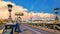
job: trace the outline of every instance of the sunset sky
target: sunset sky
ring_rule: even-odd
[[[5,19],[3,18],[8,18],[9,14],[7,4],[12,4],[13,5],[12,12],[12,18],[15,18],[15,13],[18,12],[23,12],[24,14],[24,18],[26,19],[30,19],[30,17],[36,18],[41,17],[45,18],[43,17],[48,18],[46,17],[51,18],[49,17],[54,17],[54,8],[58,7],[59,9],[60,7],[60,0],[48,0],[50,1],[46,0],[7,0],[3,1],[0,1],[0,20],[1,18]],[[31,15],[32,12],[32,17]],[[60,11],[60,9],[58,10]],[[60,12],[58,13],[60,14]]]

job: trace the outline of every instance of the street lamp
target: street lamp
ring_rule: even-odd
[[[12,20],[11,15],[12,7],[14,7],[10,4],[6,5],[8,6],[9,16],[8,20],[9,18],[9,22]]]
[[[30,15],[31,17],[30,16],[31,22],[32,24],[32,21],[33,23],[32,18],[33,20],[32,15],[34,12],[31,11]]]
[[[60,20],[58,18],[58,14],[59,8],[55,8],[54,11],[55,9],[55,14],[56,18],[55,16],[55,21],[56,21]]]
[[[58,19],[59,21],[58,16],[58,12],[59,8],[55,8],[54,11],[55,9],[55,21],[53,23],[53,27],[55,30],[55,24],[57,24]]]
[[[31,14],[31,24],[32,22],[32,12]]]
[[[5,24],[5,28],[7,32],[8,29],[12,29],[12,33],[10,34],[13,34],[15,28],[15,24],[12,23],[11,13],[12,9],[13,6],[10,4],[6,5],[8,6],[9,16],[8,20],[9,18],[8,22],[10,23]]]

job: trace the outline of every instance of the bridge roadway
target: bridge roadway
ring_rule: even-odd
[[[21,26],[21,30],[22,30],[21,34],[57,34],[52,32],[46,31],[39,29],[33,27],[27,26],[23,24]]]
[[[52,32],[51,32],[39,29],[29,26],[23,24],[19,25],[22,27],[20,27],[22,31],[21,34],[57,34]],[[6,34],[7,33],[8,34],[9,32],[4,33]],[[12,30],[7,30],[10,31]],[[15,34],[17,34],[16,32]]]

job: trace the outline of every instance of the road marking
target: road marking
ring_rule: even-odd
[[[24,26],[26,27],[32,31],[38,34],[43,34],[39,32],[30,28],[31,27]]]

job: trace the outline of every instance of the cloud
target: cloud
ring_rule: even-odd
[[[31,19],[32,16],[34,20],[36,17],[36,19],[43,18],[52,18],[53,17],[54,19],[54,15],[53,14],[45,13],[36,13],[32,12],[28,13],[27,11],[29,10],[21,6],[18,6],[11,2],[0,1],[0,18],[4,18],[2,19],[10,17],[9,16],[8,7],[7,6],[8,4],[12,4],[13,6],[12,11],[11,15],[12,13],[12,17],[14,20],[15,16],[16,11],[17,12],[21,12],[19,13],[23,12],[24,14],[23,18],[26,19]]]
[[[31,13],[26,13],[25,15],[26,19],[32,19],[30,18],[38,20],[41,18],[54,18],[54,15],[49,13],[39,13],[29,12]]]
[[[25,12],[29,10],[25,8],[24,8],[21,6],[15,5],[14,3],[10,2],[0,1],[0,18],[4,18],[2,19],[10,17],[9,16],[8,7],[7,6],[8,4],[12,4],[13,6],[12,11],[11,15],[12,13],[12,18],[15,18],[15,14],[16,12],[20,12],[27,13]]]

